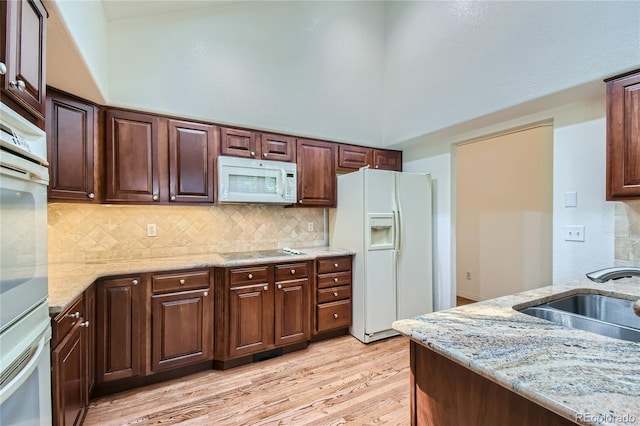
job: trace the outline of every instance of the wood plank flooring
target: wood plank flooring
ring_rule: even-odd
[[[309,344],[309,348],[268,360],[223,371],[212,370],[198,373],[182,378],[96,399],[91,402],[84,425],[336,425],[409,425],[409,339],[399,336],[365,345],[349,335]]]

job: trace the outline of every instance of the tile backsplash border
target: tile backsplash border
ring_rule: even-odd
[[[74,203],[49,203],[48,208],[48,247],[50,263],[97,261],[108,260],[143,259],[203,253],[275,249],[288,246],[295,247],[323,246],[327,244],[324,227],[324,210],[320,208],[287,208],[280,206],[237,204],[214,206],[168,206],[84,204]],[[156,224],[157,236],[147,237],[147,224]]]
[[[614,260],[615,266],[636,266],[640,265],[640,201],[629,201],[627,202],[617,202],[615,208],[615,237]]]

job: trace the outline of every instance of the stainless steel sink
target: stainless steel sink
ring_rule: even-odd
[[[633,309],[634,301],[613,297],[594,294],[580,293],[546,303],[521,310],[521,312],[565,326],[579,329],[610,337],[636,342],[640,342],[640,317],[636,316]]]

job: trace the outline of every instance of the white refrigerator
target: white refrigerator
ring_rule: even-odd
[[[392,328],[392,322],[433,311],[432,235],[432,209],[431,180],[429,174],[407,173],[371,169],[367,168],[337,177],[337,207],[329,211],[330,243],[332,247],[349,249],[355,252],[353,270],[352,293],[352,306],[353,318],[350,333],[361,341],[367,343],[398,334]]]

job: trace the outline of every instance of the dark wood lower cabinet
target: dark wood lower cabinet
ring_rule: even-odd
[[[267,282],[250,285],[246,285],[229,288],[229,329],[228,333],[229,349],[229,357],[235,357],[254,353],[267,349],[272,338],[271,328],[273,311],[273,292]]]
[[[547,426],[551,425],[558,426],[573,425],[576,424],[534,403],[415,342],[410,341],[410,349],[411,425],[452,426],[464,425],[473,426]]]
[[[86,382],[86,328],[78,321],[62,341],[52,352],[52,359],[53,373],[52,377],[53,409],[55,414],[54,423],[59,426],[69,426],[81,424],[86,412],[88,397]]]
[[[276,282],[274,330],[275,328],[274,342],[276,346],[303,341],[309,339],[310,335],[310,319],[309,308],[310,304],[309,300],[310,294],[308,278],[294,280],[281,282]]]
[[[213,305],[208,289],[200,290],[154,295],[151,304],[152,330],[152,372],[164,371],[196,362],[210,360],[212,355],[213,347],[213,320],[212,311]]]

